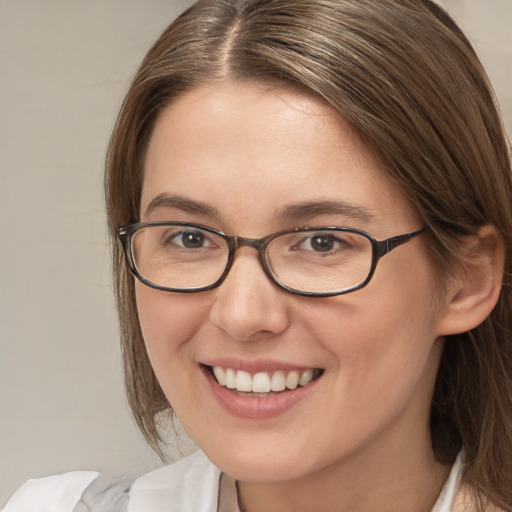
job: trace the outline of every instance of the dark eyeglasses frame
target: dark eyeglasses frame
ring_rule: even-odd
[[[266,275],[280,288],[295,295],[310,297],[327,297],[345,294],[358,290],[366,286],[372,278],[379,260],[394,249],[406,243],[423,232],[425,228],[412,232],[395,236],[379,241],[367,232],[358,229],[339,227],[317,227],[297,228],[278,232],[259,239],[248,238],[228,235],[220,231],[198,224],[167,221],[163,222],[141,222],[123,226],[118,229],[118,237],[122,243],[129,268],[133,275],[146,285],[157,290],[184,293],[196,293],[211,290],[219,286],[226,278],[234,262],[237,249],[246,246],[257,249],[260,263]],[[366,279],[361,283],[350,288],[328,292],[307,292],[293,289],[281,283],[273,273],[266,259],[265,252],[271,241],[280,236],[293,233],[312,231],[338,231],[357,234],[367,238],[372,246],[372,263]],[[164,287],[147,280],[137,269],[134,260],[131,241],[134,234],[140,229],[153,226],[175,226],[177,225],[200,229],[214,234],[224,239],[228,246],[228,258],[225,269],[217,281],[210,285],[198,288],[189,289]]]

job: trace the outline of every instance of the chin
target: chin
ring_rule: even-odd
[[[252,444],[253,448],[248,450],[231,446],[221,453],[216,450],[204,450],[209,459],[223,472],[238,481],[258,483],[279,482],[293,480],[320,469],[313,467],[312,460],[307,463],[305,459],[307,450],[303,450],[297,454],[287,453],[285,441],[279,449],[259,450],[256,443]]]
[[[299,478],[305,474],[304,467],[297,468],[297,464],[289,464],[283,461],[268,460],[264,461],[250,461],[245,459],[243,460],[238,460],[220,461],[220,464],[216,464],[222,471],[238,481],[256,483],[264,483],[290,481]]]

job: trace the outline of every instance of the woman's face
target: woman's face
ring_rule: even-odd
[[[261,268],[255,248],[241,247],[227,279],[216,290],[187,294],[158,291],[136,281],[136,293],[140,322],[149,357],[165,394],[190,436],[220,468],[240,481],[278,481],[302,476],[353,461],[423,452],[430,446],[428,427],[430,402],[442,344],[436,328],[443,309],[435,290],[434,273],[426,257],[421,235],[382,258],[370,283],[360,291],[328,298],[308,298],[289,294],[272,283]],[[310,226],[337,226],[363,229],[379,240],[419,229],[421,225],[398,190],[383,175],[378,162],[334,111],[320,99],[285,89],[269,89],[257,84],[225,83],[194,89],[162,111],[147,150],[141,207],[141,221],[178,221],[202,224],[235,236],[257,238],[286,229]],[[234,375],[239,371],[291,382],[304,374],[304,387],[256,396],[222,387],[212,374],[214,366]],[[240,383],[248,376],[241,373]]]

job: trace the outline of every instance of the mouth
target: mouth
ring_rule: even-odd
[[[207,366],[205,367],[219,385],[232,391],[241,396],[265,398],[292,391],[307,386],[322,376],[324,369],[313,368],[297,370],[261,371],[253,374],[246,371],[216,366]]]

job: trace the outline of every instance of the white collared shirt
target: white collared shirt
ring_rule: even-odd
[[[78,512],[92,510],[102,512],[239,512],[235,480],[223,474],[207,458],[201,450],[171,465],[150,472],[138,478],[129,486],[120,489],[118,484],[109,488],[120,490],[112,495],[102,482],[102,490],[98,489],[100,495],[99,502],[86,496],[95,495],[94,487],[99,480],[100,473],[91,471],[77,471],[28,481],[17,490],[2,512]],[[459,455],[435,505],[431,512],[450,512],[460,483],[462,468],[461,454]]]

